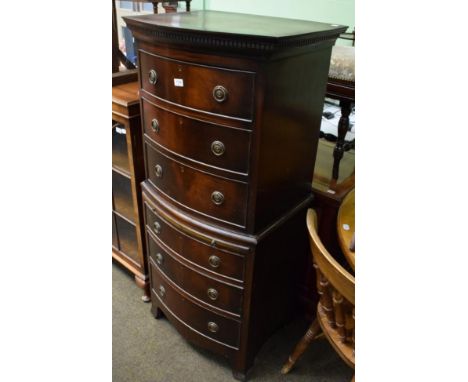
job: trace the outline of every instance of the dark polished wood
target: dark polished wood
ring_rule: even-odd
[[[144,90],[158,98],[170,103],[174,103],[184,107],[235,118],[244,119],[251,121],[253,112],[254,73],[249,72],[237,71],[211,67],[166,58],[140,50],[139,55],[141,78],[141,85]],[[217,86],[222,86],[226,91],[226,97],[224,101],[217,100],[213,94]],[[156,83],[152,84],[148,79],[151,71],[155,71],[157,75]],[[176,85],[178,80],[181,85]]]
[[[145,134],[159,147],[165,148],[187,159],[205,164],[207,168],[214,167],[244,174],[248,173],[249,158],[247,154],[250,150],[251,134],[249,130],[214,124],[200,119],[188,118],[181,113],[168,111],[162,107],[157,107],[142,96],[143,124]]]
[[[140,183],[144,178],[144,171],[141,123],[139,103],[138,82],[129,82],[112,87],[112,118],[113,122],[112,161],[112,173],[113,177],[112,194],[113,220],[112,257],[134,274],[137,285],[145,291],[142,299],[146,302],[150,300],[149,279],[148,268],[145,253],[144,223]]]
[[[304,284],[309,260],[305,214],[312,201],[311,185],[332,44],[345,27],[304,21],[206,11],[171,15],[150,15],[124,18],[138,43],[146,177],[142,184],[153,302],[152,311],[157,318],[164,316],[191,342],[229,358],[236,378],[245,379],[259,349],[272,333],[301,311],[299,293]]]
[[[196,268],[202,271],[206,271],[210,275],[223,279],[229,282],[234,281],[242,282],[244,278],[244,273],[245,261],[244,256],[248,251],[248,247],[236,246],[231,244],[231,246],[223,246],[223,243],[217,242],[214,237],[204,235],[196,230],[181,226],[179,222],[175,221],[176,225],[169,223],[161,213],[156,215],[154,205],[149,201],[144,202],[146,224],[148,225],[147,234],[152,236],[157,235],[159,240],[174,256]],[[149,256],[153,255],[153,251],[149,248]],[[155,222],[159,228],[155,230]]]

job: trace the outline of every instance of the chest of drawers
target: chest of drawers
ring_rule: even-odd
[[[206,11],[181,14],[152,15],[124,18],[137,41],[146,178],[142,186],[153,314],[157,317],[166,316],[182,335],[191,342],[227,357],[231,362],[235,377],[243,380],[263,342],[298,311],[298,298],[309,260],[305,213],[312,200],[311,185],[332,44],[345,27],[304,21]]]

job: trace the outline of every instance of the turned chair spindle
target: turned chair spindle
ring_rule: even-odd
[[[335,350],[346,363],[354,369],[355,362],[354,349],[354,302],[355,278],[333,258],[323,245],[318,235],[317,226],[317,216],[314,210],[309,209],[307,215],[307,225],[309,232],[311,249],[314,267],[317,273],[317,289],[319,296],[319,300],[317,308],[317,316],[310,326],[306,333],[296,346],[281,370],[283,374],[288,373],[313,340],[322,332]]]

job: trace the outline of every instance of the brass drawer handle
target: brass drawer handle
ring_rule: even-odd
[[[217,205],[221,205],[224,201],[224,196],[221,192],[217,191],[214,191],[211,196],[212,202]]]
[[[158,178],[161,178],[163,174],[163,171],[162,166],[158,165],[156,165],[155,168],[155,173]]]
[[[153,119],[152,119],[151,123],[151,127],[152,129],[155,133],[159,133],[160,129],[159,123],[157,119],[155,118]]]
[[[161,232],[161,228],[162,228],[159,222],[154,222],[153,227],[156,234],[160,234]]]
[[[156,70],[152,69],[149,72],[149,80],[150,84],[155,85],[157,81],[158,77]]]
[[[224,102],[226,101],[228,96],[228,92],[226,88],[220,85],[213,87],[213,96],[216,101],[220,103]]]
[[[166,292],[164,287],[161,284],[159,287],[159,295],[162,297],[164,297]]]
[[[210,299],[214,301],[218,299],[219,294],[217,290],[213,288],[209,288],[207,291],[207,294]]]
[[[157,253],[155,257],[156,257],[156,263],[161,266],[163,262],[163,256],[159,253]]]
[[[218,268],[220,266],[221,260],[218,256],[214,255],[211,255],[209,258],[209,264],[214,268]]]
[[[212,153],[216,156],[220,156],[224,154],[225,150],[225,145],[220,141],[213,141],[211,145],[211,147]]]
[[[219,326],[214,322],[208,322],[208,329],[209,331],[214,333],[218,332],[219,328]]]

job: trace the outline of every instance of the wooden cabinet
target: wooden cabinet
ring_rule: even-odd
[[[144,221],[142,214],[142,203],[140,183],[144,178],[144,172],[142,146],[141,122],[138,92],[139,86],[136,82],[113,86],[112,131],[112,257],[135,275],[135,282],[144,290],[143,301],[150,301],[148,266],[145,254],[145,242],[143,233]]]
[[[146,237],[150,268],[152,311],[157,318],[165,316],[187,340],[230,358],[235,377],[243,379],[253,363],[256,354],[267,338],[300,311],[299,296],[304,284],[309,260],[308,238],[305,222],[306,210],[312,200],[311,185],[332,44],[345,27],[311,22],[206,11],[175,15],[153,15],[124,18],[137,40],[145,166],[146,176],[142,184]]]

